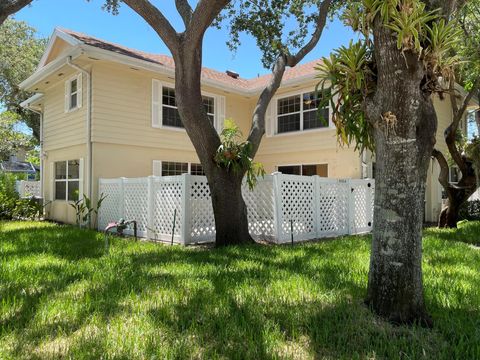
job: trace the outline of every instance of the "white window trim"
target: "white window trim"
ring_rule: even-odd
[[[151,113],[152,124],[151,124],[153,128],[158,128],[162,129],[175,131],[186,132],[185,128],[178,127],[166,125],[163,125],[162,108],[165,107],[174,109],[178,109],[178,107],[163,104],[163,88],[165,87],[175,89],[175,84],[170,82],[166,82],[158,79],[152,79],[152,89],[151,98],[152,104],[151,108],[152,114]],[[203,91],[201,93],[202,96],[213,98],[214,100],[213,109],[214,107],[214,113],[207,113],[207,115],[213,115],[214,119],[214,126],[218,133],[223,129],[223,122],[225,118],[225,113],[222,114],[223,119],[220,119],[220,110],[218,106],[221,102],[224,107],[223,112],[225,112],[226,106],[226,100],[224,96]],[[159,125],[154,124],[153,120],[154,116],[153,112],[155,103],[159,105],[160,109],[159,118]],[[159,85],[159,99],[156,101],[154,101],[153,96],[153,88],[156,81]],[[220,124],[220,120],[222,120],[222,124]]]
[[[191,175],[191,165],[194,164],[200,164],[201,166],[201,162],[192,162],[182,161],[162,160],[153,160],[152,165],[152,174],[155,176],[164,176],[162,173],[162,168],[163,162],[180,163],[187,163],[188,167],[188,171],[187,174]],[[158,168],[160,173],[159,175],[155,175],[155,169],[158,165]],[[193,175],[196,176],[200,176],[198,175]],[[167,175],[170,176],[172,175]]]
[[[54,201],[58,201],[74,203],[74,200],[68,200],[68,183],[71,182],[78,181],[79,187],[79,199],[83,199],[83,161],[82,157],[77,159],[71,159],[54,161],[52,162],[53,168],[53,189],[52,198]],[[74,161],[76,160],[79,162],[79,177],[70,179],[68,177],[68,168],[69,170],[68,161]],[[55,164],[63,162],[66,163],[66,179],[56,179],[56,173]],[[65,189],[65,199],[57,199],[56,196],[56,186],[55,186],[57,182],[66,182]]]
[[[269,120],[273,122],[273,136],[277,137],[288,136],[302,135],[303,134],[329,131],[335,128],[335,127],[332,121],[332,110],[330,102],[328,104],[329,114],[328,125],[324,127],[318,128],[309,129],[303,130],[304,122],[304,114],[302,96],[307,93],[315,92],[315,87],[311,88],[306,88],[301,90],[297,90],[285,93],[279,94],[272,98],[271,102],[271,106],[275,106],[275,117]],[[300,103],[301,107],[299,112],[300,112],[300,130],[281,133],[278,133],[278,100],[292,96],[300,96]],[[281,114],[280,116],[299,113],[298,112],[293,112],[286,114]]]
[[[81,108],[82,106],[82,93],[83,89],[82,82],[82,76],[81,74],[77,74],[73,76],[66,80],[65,85],[65,113],[68,113],[73,112]],[[77,91],[75,92],[77,100],[77,103],[75,107],[71,107],[71,96],[73,95],[71,91],[71,85],[74,80],[77,80]]]
[[[279,171],[279,167],[294,166],[300,166],[302,174],[298,176],[303,176],[303,166],[318,165],[327,165],[327,179],[330,175],[330,168],[329,163],[295,163],[293,164],[280,164],[275,167],[277,172],[281,172]],[[320,175],[315,175],[318,176]]]

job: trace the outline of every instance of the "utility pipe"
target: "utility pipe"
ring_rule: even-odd
[[[73,63],[72,62],[72,56],[67,56],[67,65],[80,72],[86,76],[87,82],[87,109],[86,114],[87,148],[87,169],[88,173],[87,184],[87,196],[92,200],[92,185],[93,181],[92,170],[93,166],[92,151],[91,129],[92,117],[91,105],[92,101],[91,93],[92,93],[91,89],[92,85],[91,80],[91,76],[90,72]]]

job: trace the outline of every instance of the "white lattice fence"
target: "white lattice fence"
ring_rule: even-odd
[[[41,185],[40,181],[31,181],[19,180],[21,181],[17,181],[17,189],[19,194],[22,198],[35,196],[36,197],[41,197]]]
[[[242,190],[248,211],[249,232],[256,240],[265,240],[281,243],[291,241],[292,235],[295,242],[322,237],[368,232],[372,229],[374,184],[374,180],[343,180],[276,174],[259,179],[257,186],[251,192],[245,184]],[[170,241],[173,233],[173,241],[185,244],[214,241],[215,237],[215,223],[208,184],[204,176],[183,175],[174,177],[151,177],[145,178],[100,180],[100,193],[107,195],[100,211],[99,228],[104,228],[109,222],[124,218],[128,220],[137,220],[139,235],[150,238]]]

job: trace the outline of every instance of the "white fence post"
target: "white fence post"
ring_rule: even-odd
[[[277,173],[273,175],[273,192],[274,200],[273,198],[274,214],[274,238],[277,243],[281,243],[282,239],[282,204],[281,183],[281,179],[282,173]]]
[[[125,183],[126,179],[125,177],[121,177],[120,180],[120,193],[119,208],[119,212],[120,218],[125,219]]]
[[[320,206],[319,202],[320,198],[320,180],[319,182],[320,177],[318,175],[314,176],[314,195],[313,199],[314,199],[313,209],[314,213],[314,217],[315,235],[317,238],[321,236],[320,227]]]
[[[190,194],[190,176],[192,175],[186,174],[182,174],[182,182],[181,205],[181,211],[183,212],[180,236],[181,234],[181,242],[183,245],[191,243],[191,217]]]
[[[147,228],[146,232],[149,239],[154,238],[155,234],[154,229],[154,218],[155,194],[154,181],[155,177],[153,176],[149,176],[148,179],[148,192],[147,199],[148,203],[147,208]]]
[[[355,198],[353,193],[354,189],[352,186],[352,182],[349,178],[346,183],[348,194],[348,234],[351,235],[355,233]]]

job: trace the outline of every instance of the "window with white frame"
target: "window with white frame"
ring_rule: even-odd
[[[175,94],[175,90],[173,87],[163,86],[162,87],[161,106],[161,110],[162,126],[181,128],[184,128],[178,110]],[[215,98],[213,97],[204,95],[202,97],[205,110],[212,124],[215,124]]]
[[[276,132],[277,134],[315,129],[327,127],[329,126],[329,109],[328,104],[320,109],[319,107],[323,102],[322,96],[318,97],[314,91],[293,95],[281,98],[277,100],[277,115]]]
[[[80,73],[66,81],[65,86],[65,112],[71,111],[77,109],[81,107],[82,95],[82,78]]]
[[[312,176],[316,175],[322,177],[328,177],[328,164],[307,164],[303,165],[285,165],[277,166],[278,171],[284,174],[297,175],[308,176]]]
[[[456,166],[454,165],[449,168],[449,182],[452,183],[458,183],[461,177],[461,174],[459,168]]]
[[[55,200],[60,200],[75,201],[79,199],[80,185],[80,160],[70,160],[66,161],[60,161],[54,163],[54,182]]]
[[[163,161],[159,161],[155,160],[153,163],[153,175],[158,176],[176,176],[184,174],[199,175],[205,175],[202,164],[196,163],[179,162]]]

